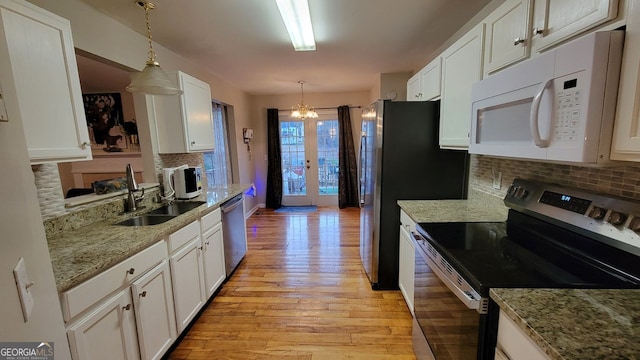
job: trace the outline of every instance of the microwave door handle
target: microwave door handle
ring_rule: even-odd
[[[553,79],[548,79],[543,85],[533,98],[530,114],[530,126],[533,139],[536,146],[541,148],[545,148],[549,146],[549,139],[542,139],[540,135],[539,126],[539,110],[541,101],[544,93],[546,89],[550,87],[553,83]]]

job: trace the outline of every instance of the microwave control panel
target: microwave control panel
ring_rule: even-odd
[[[582,96],[582,91],[578,85],[578,78],[573,78],[561,81],[555,95],[555,104],[556,120],[554,128],[554,141],[575,141],[578,137],[578,130],[580,123]]]

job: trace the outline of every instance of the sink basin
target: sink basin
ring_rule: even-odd
[[[169,205],[164,206],[157,209],[149,212],[148,214],[153,215],[159,214],[164,215],[169,215],[176,216],[185,213],[198,207],[207,202],[201,201],[190,201],[186,202],[176,202]]]
[[[144,226],[155,225],[163,223],[175,217],[174,215],[143,215],[139,216],[136,216],[120,222],[115,225],[128,226]]]

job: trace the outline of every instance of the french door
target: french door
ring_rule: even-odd
[[[282,205],[297,206],[312,205],[329,206],[338,204],[338,157],[339,135],[337,112],[333,111],[320,113],[318,119],[293,119],[287,114],[280,114],[280,138],[283,186],[283,192]]]

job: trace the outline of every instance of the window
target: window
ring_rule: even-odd
[[[204,164],[207,181],[209,186],[229,184],[233,182],[231,170],[228,135],[228,125],[227,106],[213,102],[212,105],[213,120],[214,124],[215,150],[213,151],[204,153]]]

